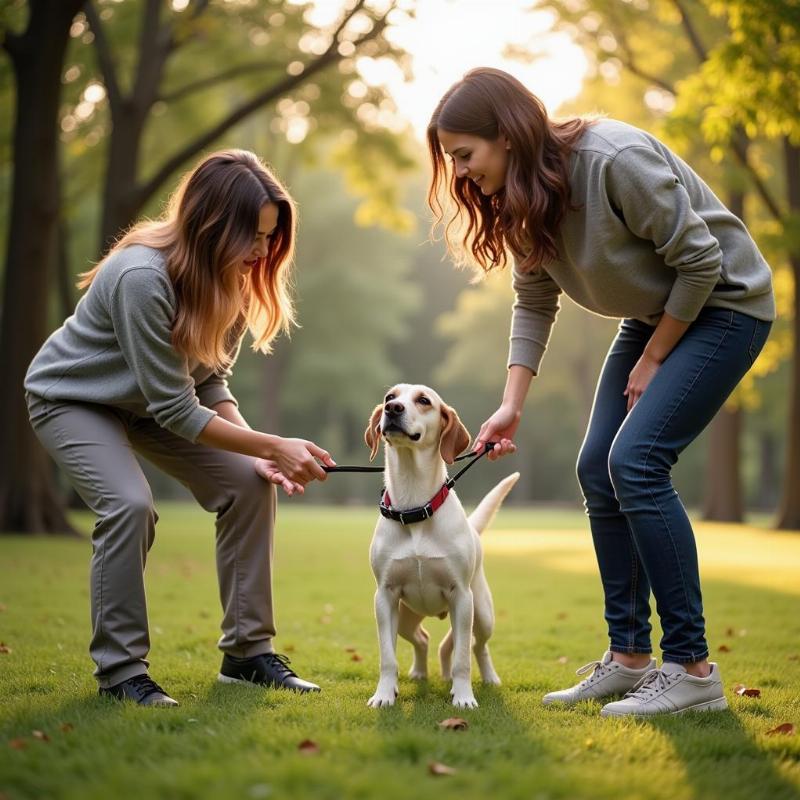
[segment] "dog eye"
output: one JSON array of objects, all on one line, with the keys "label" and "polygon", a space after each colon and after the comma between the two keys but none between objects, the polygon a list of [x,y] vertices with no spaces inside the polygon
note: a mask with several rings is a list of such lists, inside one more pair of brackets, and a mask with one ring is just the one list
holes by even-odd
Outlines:
[{"label": "dog eye", "polygon": [[391,393],[385,396],[385,402],[388,402],[394,399],[395,397],[395,395]]},{"label": "dog eye", "polygon": [[431,405],[431,401],[427,398],[423,396],[420,396],[417,401],[419,404],[424,405],[430,406]]}]

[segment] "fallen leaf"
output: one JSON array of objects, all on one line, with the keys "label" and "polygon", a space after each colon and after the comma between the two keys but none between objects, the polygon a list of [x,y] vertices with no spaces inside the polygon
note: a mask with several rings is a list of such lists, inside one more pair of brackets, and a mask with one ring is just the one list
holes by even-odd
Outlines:
[{"label": "fallen leaf", "polygon": [[295,652],[295,647],[292,643],[287,645],[283,647],[284,652],[288,653],[292,653]]},{"label": "fallen leaf", "polygon": [[761,696],[761,691],[757,688],[749,688],[742,684],[737,684],[734,688],[734,692],[740,696],[755,697],[757,698]]},{"label": "fallen leaf", "polygon": [[456,774],[457,770],[439,762],[430,762],[428,765],[428,770],[430,774],[438,776],[447,775],[452,775]]},{"label": "fallen leaf", "polygon": [[351,660],[355,662],[359,662],[363,660],[363,657],[357,653],[354,652],[351,657]]},{"label": "fallen leaf", "polygon": [[438,723],[439,727],[446,730],[457,730],[459,731],[468,729],[468,722],[462,718],[454,717],[456,718],[448,718]]},{"label": "fallen leaf", "polygon": [[568,618],[568,614],[565,612],[560,612],[556,615],[556,619],[561,620]]},{"label": "fallen leaf", "polygon": [[729,637],[733,637],[735,634],[734,628],[728,627],[726,630],[725,635]]},{"label": "fallen leaf", "polygon": [[314,755],[319,753],[320,749],[316,742],[309,739],[306,739],[299,743],[298,749],[302,754],[307,755]]},{"label": "fallen leaf", "polygon": [[44,732],[40,730],[33,730],[32,733],[33,738],[41,741],[48,742],[50,741],[50,737]]},{"label": "fallen leaf", "polygon": [[7,606],[5,604],[1,603],[0,604],[0,612],[4,612],[7,610]]},{"label": "fallen leaf", "polygon": [[791,654],[793,655],[789,655],[788,659],[791,661],[800,661],[800,655],[798,654]]},{"label": "fallen leaf", "polygon": [[791,736],[795,734],[795,727],[793,723],[783,723],[766,732],[768,736],[769,735],[787,735]]},{"label": "fallen leaf", "polygon": [[568,663],[568,659],[566,656],[562,656],[557,659],[558,663],[562,664],[566,664]]},{"label": "fallen leaf", "polygon": [[355,653],[356,652],[356,648],[354,647],[346,647],[345,650],[345,652],[351,653]]},{"label": "fallen leaf", "polygon": [[731,652],[731,648],[724,644],[719,646],[718,651],[719,652],[723,652],[728,653],[726,652]]},{"label": "fallen leaf", "polygon": [[68,722],[65,722],[60,725],[60,729],[63,733],[67,733],[71,732],[74,728],[72,724]]},{"label": "fallen leaf", "polygon": [[27,746],[27,741],[21,738],[17,738],[9,741],[9,745],[12,749],[19,750],[24,750]]}]

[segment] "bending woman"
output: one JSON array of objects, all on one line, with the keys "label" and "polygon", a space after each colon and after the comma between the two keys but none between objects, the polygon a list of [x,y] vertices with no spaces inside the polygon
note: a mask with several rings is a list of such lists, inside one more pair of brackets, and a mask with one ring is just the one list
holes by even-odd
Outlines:
[{"label": "bending woman", "polygon": [[[561,291],[592,312],[622,320],[603,367],[577,469],[589,519],[603,587],[610,645],[603,656],[585,668],[592,673],[575,687],[547,694],[542,702],[572,704],[585,699],[627,695],[602,707],[603,716],[726,708],[719,667],[709,662],[695,541],[689,517],[671,483],[670,472],[680,453],[708,424],[753,363],[766,341],[775,312],[770,269],[741,221],[727,209],[692,169],[652,135],[613,119],[550,120],[541,101],[513,77],[499,70],[478,68],[448,90],[433,113],[427,133],[434,173],[428,199],[439,222],[444,219],[447,194],[455,209],[447,228],[448,247],[460,262],[472,262],[485,271],[504,266],[511,252],[515,293],[506,386],[500,407],[483,423],[475,443],[476,451],[487,441],[497,440],[493,458],[511,452],[531,378],[537,375],[558,310]],[[649,596],[652,589],[663,630],[661,668],[652,658]],[[458,241],[452,232],[464,221]]]},{"label": "bending woman", "polygon": [[273,649],[272,552],[277,484],[289,495],[303,492],[306,483],[327,477],[317,460],[333,465],[329,453],[308,440],[283,438],[249,429],[226,382],[247,328],[257,350],[267,353],[275,336],[293,322],[293,309],[287,289],[294,244],[295,211],[290,196],[268,169],[250,152],[234,150],[211,154],[182,180],[161,220],[141,222],[128,231],[96,267],[82,276],[80,287],[87,289],[71,317],[46,341],[28,369],[24,386],[34,432],[97,518],[92,536],[91,585],[92,653],[100,694],[148,705],[174,706],[178,703],[148,675],[149,638],[143,573],[157,522],[151,491],[134,453],[144,457],[187,487],[203,508],[216,514],[216,558],[223,617],[221,682],[245,681],[304,692],[320,688],[299,678]]}]

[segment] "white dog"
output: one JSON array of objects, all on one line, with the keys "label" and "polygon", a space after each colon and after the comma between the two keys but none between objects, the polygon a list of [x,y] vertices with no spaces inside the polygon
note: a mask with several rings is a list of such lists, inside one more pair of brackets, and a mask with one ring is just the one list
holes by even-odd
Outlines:
[{"label": "white dog", "polygon": [[[487,646],[494,624],[492,597],[482,568],[482,554],[479,536],[519,477],[519,472],[508,476],[485,497],[468,519],[456,494],[447,488],[447,465],[469,444],[470,435],[455,413],[432,389],[421,385],[398,384],[388,392],[383,403],[374,409],[364,437],[374,459],[382,437],[385,443],[385,492],[369,555],[377,584],[375,606],[380,652],[380,676],[376,692],[368,701],[369,707],[393,706],[398,692],[397,633],[415,647],[411,678],[427,679],[428,632],[420,625],[425,616],[451,617],[451,628],[438,648],[443,678],[452,681],[453,706],[477,707],[471,684],[471,643],[484,683],[499,685],[500,680],[493,667]],[[402,511],[409,512],[402,521],[395,518]]]}]

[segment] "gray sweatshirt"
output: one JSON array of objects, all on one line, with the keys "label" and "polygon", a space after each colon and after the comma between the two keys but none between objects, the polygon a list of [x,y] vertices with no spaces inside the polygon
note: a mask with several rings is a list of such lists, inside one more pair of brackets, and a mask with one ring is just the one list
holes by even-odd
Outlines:
[{"label": "gray sweatshirt", "polygon": [[530,274],[513,267],[512,283],[515,290],[508,365],[524,365],[537,374],[558,310],[561,290],[582,307],[603,316],[633,318],[655,326],[664,312],[681,321],[692,322],[704,306],[726,307],[768,322],[776,317],[770,269],[742,222],[725,207],[699,176],[683,161],[650,134],[618,121],[602,119],[587,129],[572,154],[570,180],[571,200],[576,209],[566,212],[557,239],[559,258]]},{"label": "gray sweatshirt", "polygon": [[[153,417],[162,427],[193,442],[216,413],[210,407],[222,401],[236,401],[226,385],[231,372],[215,373],[206,366],[191,362],[172,347],[171,336],[176,310],[176,299],[161,251],[135,244],[118,251],[107,260],[69,318],[47,339],[29,367],[24,384],[26,391],[50,400],[89,402],[119,407],[141,416]],[[229,351],[235,360],[241,341],[241,329],[230,335]]]}]

